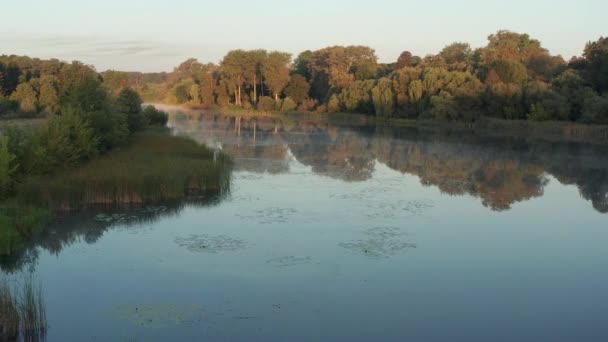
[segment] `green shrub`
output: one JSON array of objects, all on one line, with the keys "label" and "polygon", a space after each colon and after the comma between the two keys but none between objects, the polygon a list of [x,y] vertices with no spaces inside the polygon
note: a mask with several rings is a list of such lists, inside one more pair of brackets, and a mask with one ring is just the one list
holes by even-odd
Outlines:
[{"label": "green shrub", "polygon": [[143,102],[139,94],[134,90],[130,88],[123,88],[120,92],[116,100],[116,108],[118,112],[126,114],[128,128],[131,133],[138,131],[144,128],[146,124],[146,119],[142,113],[142,109],[141,107]]},{"label": "green shrub", "polygon": [[148,125],[165,127],[168,121],[168,114],[155,108],[154,106],[147,106],[143,112],[144,117]]},{"label": "green shrub", "polygon": [[294,111],[297,107],[297,105],[295,101],[293,101],[290,97],[286,97],[288,98],[283,99],[281,106],[281,112],[285,113],[288,112]]}]

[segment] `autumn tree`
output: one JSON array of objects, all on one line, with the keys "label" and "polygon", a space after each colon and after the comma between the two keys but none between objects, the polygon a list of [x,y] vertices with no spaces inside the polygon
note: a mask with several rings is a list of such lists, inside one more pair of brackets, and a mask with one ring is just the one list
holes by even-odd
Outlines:
[{"label": "autumn tree", "polygon": [[396,68],[399,69],[412,66],[414,62],[414,57],[411,52],[407,51],[403,51],[400,55],[397,60],[396,64]]},{"label": "autumn tree", "polygon": [[59,111],[60,105],[58,94],[56,77],[52,76],[45,76],[40,79],[39,102],[40,107],[50,113],[56,113]]},{"label": "autumn tree", "polygon": [[501,30],[496,33],[489,36],[488,39],[488,44],[483,51],[483,58],[485,63],[489,64],[496,60],[504,60],[520,62],[525,64],[531,57],[540,54],[548,54],[547,50],[543,48],[538,40],[530,38],[529,34],[521,34],[505,30]]},{"label": "autumn tree", "polygon": [[38,95],[33,86],[29,83],[22,83],[17,86],[17,88],[11,96],[12,100],[19,101],[20,105],[20,111],[28,113],[33,113],[37,111],[38,103]]}]

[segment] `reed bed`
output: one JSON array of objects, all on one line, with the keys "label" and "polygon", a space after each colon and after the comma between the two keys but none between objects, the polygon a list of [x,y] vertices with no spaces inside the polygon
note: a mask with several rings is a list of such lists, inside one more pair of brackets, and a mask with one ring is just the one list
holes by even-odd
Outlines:
[{"label": "reed bed", "polygon": [[149,204],[182,200],[193,195],[228,191],[232,164],[229,158],[221,153],[215,152],[188,138],[149,133],[138,135],[129,147],[94,160],[79,168],[50,176],[31,178],[19,187],[20,201],[47,206],[55,210],[70,210],[99,205]]},{"label": "reed bed", "polygon": [[28,276],[22,283],[19,289],[12,289],[5,281],[0,283],[0,340],[5,341],[15,341],[19,340],[30,342],[44,341],[46,336],[47,326],[46,305],[41,285],[37,284],[32,276]]}]

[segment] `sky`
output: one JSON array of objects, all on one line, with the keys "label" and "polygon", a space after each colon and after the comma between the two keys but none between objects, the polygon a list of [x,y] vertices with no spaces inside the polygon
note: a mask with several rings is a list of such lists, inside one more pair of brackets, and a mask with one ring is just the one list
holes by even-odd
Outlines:
[{"label": "sky", "polygon": [[169,71],[188,58],[196,58],[203,62],[218,63],[228,50],[260,48],[290,52],[295,56],[301,51],[335,45],[366,45],[374,48],[381,62],[394,62],[404,49],[421,56],[439,51],[445,46],[456,41],[469,42],[474,48],[485,45],[489,34],[505,29],[528,34],[539,40],[554,54],[560,54],[566,58],[581,54],[586,42],[608,35],[608,0],[510,0],[494,1],[472,0],[446,1],[410,0],[306,0],[302,1],[260,0],[254,1],[232,0],[212,1],[190,0],[3,0],[0,6],[0,54],[28,55],[33,57],[78,60],[96,67],[99,72],[109,69],[131,71]]}]

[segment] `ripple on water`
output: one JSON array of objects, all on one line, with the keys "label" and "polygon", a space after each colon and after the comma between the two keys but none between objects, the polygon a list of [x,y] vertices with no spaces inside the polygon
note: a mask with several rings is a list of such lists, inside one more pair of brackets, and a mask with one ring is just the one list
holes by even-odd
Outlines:
[{"label": "ripple on water", "polygon": [[341,243],[338,245],[356,254],[362,255],[373,258],[388,258],[403,252],[409,249],[416,248],[417,245],[406,240],[405,238],[407,235],[402,232],[400,228],[396,227],[375,227],[365,231],[364,234],[368,238]]},{"label": "ripple on water", "polygon": [[176,244],[187,249],[192,252],[203,253],[217,253],[229,251],[236,251],[245,248],[246,244],[244,240],[238,239],[223,235],[216,236],[202,235],[191,235],[187,237],[178,237],[174,240]]}]

